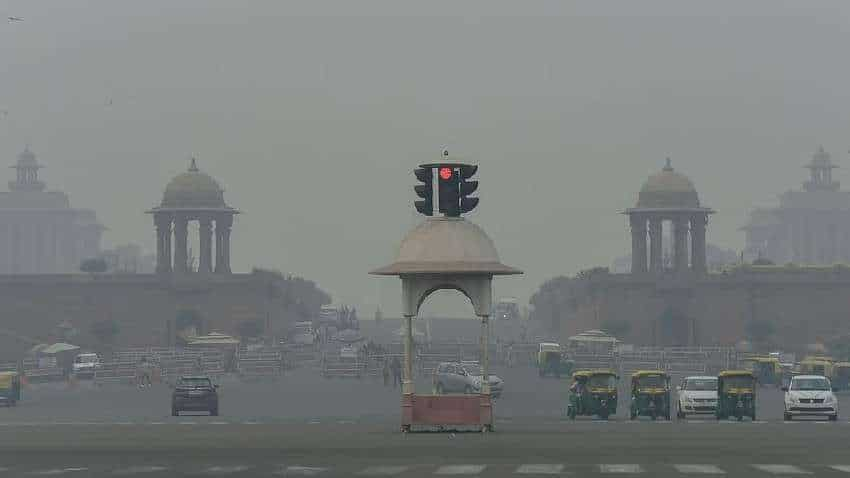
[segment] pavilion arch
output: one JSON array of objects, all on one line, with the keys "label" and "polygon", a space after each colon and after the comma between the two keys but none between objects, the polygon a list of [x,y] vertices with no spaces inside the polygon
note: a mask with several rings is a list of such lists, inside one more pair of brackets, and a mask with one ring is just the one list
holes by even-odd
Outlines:
[{"label": "pavilion arch", "polygon": [[472,306],[476,317],[489,317],[492,309],[492,277],[486,276],[445,276],[423,277],[402,277],[402,297],[405,317],[416,317],[425,301],[434,293],[441,290],[455,290],[467,298]]}]

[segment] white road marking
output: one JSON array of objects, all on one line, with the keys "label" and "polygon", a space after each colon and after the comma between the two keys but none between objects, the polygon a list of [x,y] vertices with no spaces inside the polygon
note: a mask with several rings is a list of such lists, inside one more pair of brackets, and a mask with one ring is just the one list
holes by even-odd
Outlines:
[{"label": "white road marking", "polygon": [[284,471],[284,476],[314,476],[319,475],[327,471],[329,468],[318,467],[296,466],[288,466]]},{"label": "white road marking", "polygon": [[407,471],[411,467],[405,466],[373,466],[365,469],[358,473],[358,475],[369,476],[391,476],[398,475]]},{"label": "white road marking", "polygon": [[486,467],[486,465],[445,465],[438,468],[434,473],[436,475],[476,475],[481,473]]},{"label": "white road marking", "polygon": [[850,465],[831,465],[828,467],[834,470],[846,473],[850,473]]},{"label": "white road marking", "polygon": [[718,467],[714,465],[685,464],[678,464],[673,466],[679,473],[688,474],[725,474],[725,471]]},{"label": "white road marking", "polygon": [[599,467],[600,473],[615,474],[636,474],[643,473],[643,470],[641,466],[636,464],[600,464]]},{"label": "white road marking", "polygon": [[198,423],[194,422],[188,422],[182,421],[178,423],[181,425],[195,425]]},{"label": "white road marking", "polygon": [[515,471],[516,474],[532,474],[537,475],[560,474],[565,466],[561,464],[525,464],[518,467]]},{"label": "white road marking", "polygon": [[252,467],[245,465],[234,465],[232,466],[212,466],[205,469],[203,473],[210,474],[229,474],[241,472],[246,471]]},{"label": "white road marking", "polygon": [[211,425],[227,425],[230,423],[223,421],[213,421],[208,423]]},{"label": "white road marking", "polygon": [[168,467],[158,466],[135,466],[127,468],[116,470],[113,473],[117,475],[127,475],[136,474],[153,473],[160,472],[168,470]]},{"label": "white road marking", "polygon": [[760,464],[756,465],[751,465],[758,470],[769,473],[778,475],[783,474],[787,474],[791,475],[796,474],[811,474],[811,472],[802,469],[798,467],[793,465],[777,464]]},{"label": "white road marking", "polygon": [[81,467],[68,467],[70,468],[55,469],[33,472],[32,474],[44,476],[61,475],[69,473],[74,473],[78,472],[87,471],[89,468]]}]

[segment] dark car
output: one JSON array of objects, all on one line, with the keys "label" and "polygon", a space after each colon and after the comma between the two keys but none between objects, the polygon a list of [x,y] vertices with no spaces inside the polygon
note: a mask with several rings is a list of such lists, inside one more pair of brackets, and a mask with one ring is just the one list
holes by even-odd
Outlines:
[{"label": "dark car", "polygon": [[218,416],[219,402],[217,388],[207,376],[184,376],[179,379],[176,384],[172,396],[172,416],[178,416],[181,411],[206,411],[212,416]]}]

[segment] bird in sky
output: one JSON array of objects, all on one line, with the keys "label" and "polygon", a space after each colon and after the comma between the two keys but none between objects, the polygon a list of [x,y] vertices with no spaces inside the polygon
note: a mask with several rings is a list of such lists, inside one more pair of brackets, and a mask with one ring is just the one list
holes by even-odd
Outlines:
[{"label": "bird in sky", "polygon": [[14,16],[9,16],[8,19],[9,22],[20,22],[24,21],[23,18]]}]

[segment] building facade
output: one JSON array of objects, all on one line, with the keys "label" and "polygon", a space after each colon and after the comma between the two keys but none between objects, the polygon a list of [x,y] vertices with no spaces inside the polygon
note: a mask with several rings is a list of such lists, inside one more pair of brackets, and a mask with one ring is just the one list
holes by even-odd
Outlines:
[{"label": "building facade", "polygon": [[98,221],[94,211],[72,208],[68,197],[64,192],[47,190],[46,184],[39,179],[39,171],[42,167],[37,161],[35,156],[28,148],[18,155],[17,161],[12,167],[16,172],[16,179],[9,182],[9,191],[0,192],[0,274],[45,274],[78,272],[82,260],[99,257],[101,236],[104,228]]},{"label": "building facade", "polygon": [[799,265],[829,265],[839,263],[850,263],[850,191],[841,191],[839,182],[833,179],[833,170],[838,167],[832,162],[829,154],[821,146],[814,154],[811,161],[805,166],[810,172],[810,179],[803,183],[803,190],[786,192],[779,196],[779,206],[774,208],[757,209],[751,212],[748,224],[742,228],[746,234],[746,253],[748,257],[767,259],[777,264],[793,263]]}]

